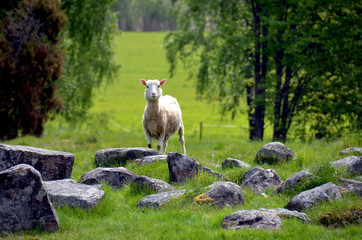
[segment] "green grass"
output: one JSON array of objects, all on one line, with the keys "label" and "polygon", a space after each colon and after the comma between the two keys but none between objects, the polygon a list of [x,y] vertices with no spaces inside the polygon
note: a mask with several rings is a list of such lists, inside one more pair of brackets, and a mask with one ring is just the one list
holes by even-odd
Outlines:
[{"label": "green grass", "polygon": [[[195,159],[205,166],[223,174],[230,180],[238,183],[245,171],[238,169],[221,169],[220,165],[228,157],[236,158],[255,166],[274,169],[284,180],[299,171],[306,169],[318,173],[319,178],[314,181],[337,181],[340,176],[352,177],[343,171],[332,172],[333,168],[326,167],[326,163],[340,159],[339,152],[346,147],[361,145],[361,136],[356,134],[331,142],[317,141],[306,143],[296,141],[286,143],[297,155],[291,162],[274,165],[258,165],[254,160],[257,150],[271,140],[271,129],[267,128],[265,142],[248,142],[248,134],[246,116],[239,116],[233,121],[229,120],[228,116],[220,117],[217,103],[197,100],[195,92],[195,79],[188,79],[187,72],[179,68],[174,78],[169,78],[168,66],[162,44],[164,33],[136,33],[126,32],[117,36],[115,49],[117,54],[115,61],[123,66],[114,82],[97,90],[94,104],[89,117],[82,126],[70,127],[60,119],[47,123],[43,138],[36,138],[28,136],[5,142],[9,144],[19,144],[70,152],[76,155],[72,176],[73,180],[79,180],[82,174],[95,168],[94,154],[101,149],[117,147],[132,147],[147,146],[141,121],[144,108],[146,103],[143,96],[144,86],[139,82],[139,78],[152,79],[169,79],[163,89],[163,93],[177,97],[182,109],[187,152],[189,156]],[[329,229],[319,224],[318,219],[329,211],[348,209],[362,204],[359,196],[343,195],[343,200],[322,204],[306,211],[313,222],[309,224],[293,219],[284,219],[281,231],[249,230],[231,231],[222,229],[221,222],[225,216],[240,209],[276,208],[285,206],[292,196],[288,195],[271,195],[271,190],[265,191],[269,197],[265,199],[262,195],[257,195],[245,189],[245,205],[232,208],[217,209],[211,206],[194,203],[193,198],[204,192],[204,188],[218,179],[205,175],[201,175],[184,183],[174,184],[175,188],[188,190],[183,198],[179,198],[160,209],[138,209],[136,203],[146,195],[148,191],[140,191],[131,186],[127,186],[120,190],[116,190],[104,185],[106,196],[93,210],[87,212],[82,210],[64,207],[56,208],[60,223],[60,230],[54,233],[45,233],[40,230],[32,230],[5,234],[3,239],[185,239],[358,239],[362,232],[361,227],[357,225],[350,225],[343,228]],[[170,182],[167,163],[162,162],[141,166],[131,162],[124,167],[139,175],[144,175]],[[170,139],[167,152],[181,152],[182,148],[176,136]],[[204,127],[203,140],[199,140],[199,125],[201,121],[205,124],[214,125],[234,125],[239,127],[226,128],[216,127]]]}]

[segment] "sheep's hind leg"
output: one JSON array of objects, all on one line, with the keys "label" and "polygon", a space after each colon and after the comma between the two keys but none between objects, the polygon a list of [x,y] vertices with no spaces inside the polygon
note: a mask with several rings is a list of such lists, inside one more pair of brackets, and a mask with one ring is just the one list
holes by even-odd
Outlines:
[{"label": "sheep's hind leg", "polygon": [[184,137],[184,128],[182,124],[178,131],[179,139],[180,142],[182,146],[183,152],[183,154],[186,154],[185,142]]}]

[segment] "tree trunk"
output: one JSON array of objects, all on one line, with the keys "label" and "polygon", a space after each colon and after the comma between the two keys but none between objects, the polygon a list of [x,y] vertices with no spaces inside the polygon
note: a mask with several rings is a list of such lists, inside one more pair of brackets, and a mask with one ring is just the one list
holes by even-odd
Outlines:
[{"label": "tree trunk", "polygon": [[264,125],[265,109],[265,82],[267,62],[268,57],[265,51],[267,46],[267,42],[262,42],[262,34],[264,38],[268,33],[266,25],[263,28],[263,34],[261,31],[261,14],[262,6],[254,1],[251,1],[252,5],[254,22],[254,36],[255,40],[254,55],[254,77],[255,81],[254,88],[255,96],[254,94],[253,104],[255,107],[254,126],[250,126],[250,140],[263,140]]}]

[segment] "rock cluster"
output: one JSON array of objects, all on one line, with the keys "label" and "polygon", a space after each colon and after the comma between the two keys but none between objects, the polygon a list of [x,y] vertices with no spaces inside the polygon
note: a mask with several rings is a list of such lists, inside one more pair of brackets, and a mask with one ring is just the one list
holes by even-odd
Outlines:
[{"label": "rock cluster", "polygon": [[[222,181],[223,175],[203,166],[193,158],[177,153],[170,153],[166,156],[147,148],[117,148],[100,150],[95,156],[96,166],[104,166],[83,174],[78,183],[70,178],[75,158],[73,154],[30,147],[16,146],[0,144],[0,222],[0,231],[10,231],[27,229],[39,227],[47,231],[56,231],[59,227],[58,219],[53,205],[62,206],[78,207],[87,210],[94,208],[106,194],[101,189],[101,184],[105,183],[111,186],[116,190],[122,188],[127,184],[131,184],[136,188],[149,190],[156,193],[144,197],[137,203],[137,207],[159,209],[173,199],[181,197],[185,194],[186,190],[177,190],[170,184],[161,180],[142,175],[138,176],[120,165],[124,165],[129,161],[134,161],[138,164],[149,164],[159,161],[167,161],[170,179],[170,183],[180,183],[188,180],[202,173],[210,174],[221,180],[207,187],[204,193],[194,198],[194,202],[198,204],[210,204],[217,208],[234,207],[246,203],[242,187],[250,188],[255,194],[264,194],[265,189],[274,189],[273,193],[281,194],[293,192],[313,175],[307,171],[302,171],[295,174],[285,181],[272,169],[264,169],[260,167],[252,167],[248,164],[236,159],[228,158],[222,163],[222,168],[234,167],[248,169],[241,179],[241,186],[232,182]],[[245,228],[278,229],[282,226],[281,218],[296,218],[302,221],[310,222],[308,216],[301,211],[326,201],[342,198],[340,192],[362,195],[361,182],[347,179],[342,179],[338,187],[331,182],[302,192],[293,197],[288,203],[285,208],[240,210],[224,217],[221,224],[223,228],[235,230]],[[263,146],[258,152],[255,159],[259,162],[274,164],[278,162],[291,160],[294,154],[290,149],[277,141]],[[337,167],[346,167],[352,174],[361,175],[361,157],[350,156],[330,163]]]}]

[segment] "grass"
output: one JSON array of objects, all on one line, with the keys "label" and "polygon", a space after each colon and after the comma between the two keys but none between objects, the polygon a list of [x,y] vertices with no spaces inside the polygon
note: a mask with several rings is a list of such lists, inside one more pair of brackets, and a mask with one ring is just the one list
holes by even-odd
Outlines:
[{"label": "grass", "polygon": [[[246,116],[239,116],[233,121],[229,120],[228,116],[220,117],[217,103],[197,100],[195,92],[195,80],[187,78],[188,74],[180,68],[174,78],[169,78],[167,63],[162,45],[163,33],[138,33],[126,32],[119,35],[116,40],[116,61],[123,66],[114,82],[98,90],[89,117],[82,126],[70,127],[60,119],[47,123],[43,138],[36,138],[28,136],[5,142],[7,144],[19,144],[75,153],[76,157],[71,178],[78,181],[82,174],[95,168],[94,154],[101,149],[117,147],[138,147],[147,145],[141,122],[145,103],[143,96],[144,86],[139,82],[139,78],[152,79],[169,79],[163,88],[165,94],[171,95],[177,98],[182,108],[187,152],[189,156],[195,159],[205,166],[223,174],[231,181],[239,182],[245,170],[235,168],[222,170],[220,165],[228,157],[239,159],[251,165],[274,169],[284,180],[300,170],[309,170],[317,174],[316,182],[331,181],[338,181],[338,177],[344,176],[353,177],[342,171],[332,172],[333,168],[326,167],[326,163],[340,159],[339,152],[346,147],[361,146],[361,135],[351,135],[332,142],[316,141],[309,143],[294,141],[285,144],[297,154],[291,162],[274,165],[258,165],[254,160],[257,151],[265,144],[271,140],[271,129],[267,128],[265,142],[248,142],[248,136]],[[176,189],[184,189],[188,192],[181,198],[176,199],[160,209],[141,209],[136,207],[137,202],[145,196],[148,192],[137,189],[129,185],[120,190],[113,190],[110,186],[102,185],[107,195],[94,209],[87,211],[66,207],[56,208],[60,223],[60,230],[53,233],[45,233],[40,230],[22,231],[3,235],[4,239],[230,239],[359,239],[362,232],[360,225],[348,225],[342,228],[328,229],[319,223],[319,219],[327,213],[362,206],[360,197],[344,194],[342,200],[322,204],[305,211],[313,221],[310,225],[294,219],[284,219],[282,229],[277,231],[253,230],[230,231],[222,229],[221,222],[225,216],[241,209],[276,208],[285,206],[292,196],[288,195],[271,195],[271,189],[265,192],[269,197],[265,199],[262,195],[257,195],[245,188],[245,205],[221,209],[195,203],[193,199],[204,192],[204,188],[218,179],[206,175],[201,175],[184,183],[173,184]],[[131,162],[124,166],[134,173],[160,179],[170,182],[167,163],[162,162],[141,166]],[[167,152],[181,152],[181,146],[176,136],[170,139]],[[224,125],[232,125],[237,126],[228,128],[214,127],[204,127],[203,140],[199,139],[199,122],[213,126]]]}]

